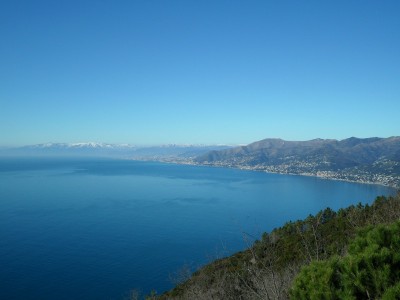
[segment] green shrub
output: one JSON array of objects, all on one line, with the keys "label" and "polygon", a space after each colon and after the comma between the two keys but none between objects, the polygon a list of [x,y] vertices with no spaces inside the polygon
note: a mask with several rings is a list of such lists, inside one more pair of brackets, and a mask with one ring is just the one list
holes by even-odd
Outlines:
[{"label": "green shrub", "polygon": [[382,225],[375,227],[370,226],[358,233],[355,239],[349,246],[348,254],[342,258],[335,256],[326,261],[312,262],[310,265],[303,267],[293,284],[290,294],[292,299],[373,299],[377,298],[398,299],[392,295],[400,295],[400,221],[390,225]]}]

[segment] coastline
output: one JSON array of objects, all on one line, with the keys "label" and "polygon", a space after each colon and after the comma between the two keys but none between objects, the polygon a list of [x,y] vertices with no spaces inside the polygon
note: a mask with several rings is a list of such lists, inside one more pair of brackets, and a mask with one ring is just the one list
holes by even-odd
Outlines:
[{"label": "coastline", "polygon": [[[400,176],[397,178],[390,177],[386,175],[380,174],[369,174],[365,176],[377,176],[380,178],[384,178],[387,180],[378,180],[374,181],[362,179],[342,178],[343,177],[348,177],[355,176],[360,177],[363,175],[357,174],[347,174],[343,173],[339,174],[333,171],[317,171],[316,173],[310,172],[288,172],[276,171],[266,168],[225,164],[219,163],[221,164],[200,163],[196,162],[191,159],[163,158],[154,158],[150,159],[134,159],[141,161],[152,161],[173,164],[183,165],[200,166],[222,168],[226,168],[267,173],[274,174],[297,176],[304,176],[317,178],[327,180],[331,180],[363,184],[384,186],[393,189],[395,192],[400,190]],[[393,183],[387,181],[394,181]]]}]

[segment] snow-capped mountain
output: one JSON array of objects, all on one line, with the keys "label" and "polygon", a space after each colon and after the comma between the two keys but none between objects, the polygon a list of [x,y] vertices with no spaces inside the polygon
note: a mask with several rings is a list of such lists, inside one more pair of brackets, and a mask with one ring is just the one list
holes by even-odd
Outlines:
[{"label": "snow-capped mountain", "polygon": [[115,144],[91,142],[78,142],[74,143],[48,143],[32,145],[14,148],[0,149],[0,156],[60,156],[103,157],[126,158],[142,160],[147,160],[152,159],[157,160],[161,160],[165,158],[185,158],[194,157],[208,152],[214,150],[220,150],[228,148],[228,146],[216,145],[184,145],[170,144],[166,145],[141,147],[129,144]]},{"label": "snow-capped mountain", "polygon": [[105,149],[103,148],[110,149],[131,148],[135,148],[135,146],[127,144],[109,144],[105,143],[87,142],[80,142],[78,143],[50,143],[31,145],[25,146],[21,148],[25,148],[46,149],[52,148],[56,148],[58,149],[62,148],[66,148],[73,149],[71,148],[79,149],[77,148],[83,149],[81,148],[96,149]]}]

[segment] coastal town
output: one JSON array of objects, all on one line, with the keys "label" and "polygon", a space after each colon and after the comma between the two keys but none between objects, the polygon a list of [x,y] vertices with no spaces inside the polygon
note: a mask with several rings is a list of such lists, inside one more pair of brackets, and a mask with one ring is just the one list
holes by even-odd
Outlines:
[{"label": "coastal town", "polygon": [[400,175],[395,172],[400,169],[400,162],[387,160],[382,160],[371,166],[356,167],[337,170],[330,169],[330,164],[325,161],[318,162],[312,161],[306,161],[294,160],[280,164],[268,165],[264,163],[256,164],[251,164],[244,160],[234,159],[227,161],[198,162],[195,157],[159,156],[154,156],[150,157],[142,157],[138,159],[144,161],[157,161],[166,163],[170,163],[191,165],[230,168],[279,174],[318,177],[318,178],[368,184],[376,184],[391,187],[398,190],[400,189]]},{"label": "coastal town", "polygon": [[[245,170],[262,171],[272,173],[293,175],[312,176],[327,179],[361,183],[368,184],[377,184],[392,187],[396,189],[400,189],[400,175],[390,171],[392,170],[400,168],[400,163],[393,161],[381,163],[386,165],[390,164],[390,167],[383,168],[380,166],[374,165],[375,168],[370,168],[366,166],[362,168],[360,167],[347,168],[340,170],[329,170],[327,164],[323,162],[319,163],[303,161],[292,161],[289,163],[277,164],[273,165],[259,164],[252,165],[237,161],[236,162],[218,161],[208,163],[206,162],[201,164],[210,166],[236,168]],[[185,163],[200,165],[193,161],[189,162]],[[183,161],[175,160],[176,163],[181,163]]]}]

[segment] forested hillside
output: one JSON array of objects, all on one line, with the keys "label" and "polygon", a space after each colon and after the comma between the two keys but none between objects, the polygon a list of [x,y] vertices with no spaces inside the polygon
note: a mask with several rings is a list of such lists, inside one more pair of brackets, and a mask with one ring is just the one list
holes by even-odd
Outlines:
[{"label": "forested hillside", "polygon": [[[377,198],[372,205],[364,205],[360,204],[336,211],[327,208],[315,215],[311,215],[306,219],[287,223],[282,227],[274,229],[271,233],[266,233],[248,249],[226,258],[217,260],[195,272],[189,279],[180,283],[172,290],[160,296],[151,296],[151,298],[166,299],[289,299],[291,295],[293,299],[321,299],[321,294],[312,294],[314,289],[326,289],[321,292],[329,299],[339,299],[347,292],[348,299],[368,299],[369,295],[382,295],[382,291],[378,292],[369,291],[362,284],[373,285],[365,282],[370,276],[374,278],[381,274],[367,274],[379,268],[379,260],[373,268],[358,269],[360,274],[359,278],[354,279],[360,288],[355,292],[354,296],[343,287],[341,281],[344,277],[337,278],[328,272],[340,263],[343,269],[352,264],[352,257],[358,257],[363,240],[368,236],[369,245],[364,243],[364,249],[375,249],[390,252],[390,245],[400,245],[392,242],[389,238],[400,237],[400,225],[395,223],[392,227],[378,227],[386,240],[373,242],[374,236],[378,240],[379,234],[369,232],[379,225],[390,224],[400,219],[400,192],[395,196],[382,196]],[[391,265],[390,260],[399,263],[400,258],[389,253],[386,257],[384,269],[391,283],[378,283],[380,289],[391,286],[391,296],[399,289],[400,272],[393,274],[386,270]],[[322,281],[310,282],[315,276],[320,277]],[[332,290],[331,297],[327,294]],[[294,279],[300,273],[299,278]],[[352,280],[347,277],[347,281]]]}]

